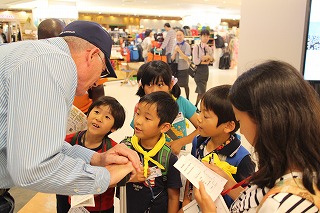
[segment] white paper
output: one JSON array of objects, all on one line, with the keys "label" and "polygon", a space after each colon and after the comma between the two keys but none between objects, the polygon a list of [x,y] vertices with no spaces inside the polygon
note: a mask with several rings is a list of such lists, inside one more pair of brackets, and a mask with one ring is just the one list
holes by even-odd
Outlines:
[{"label": "white paper", "polygon": [[85,130],[87,127],[87,117],[83,112],[73,105],[71,109],[68,117],[67,124],[66,134],[69,134],[83,130]]},{"label": "white paper", "polygon": [[70,208],[68,212],[69,213],[90,213],[88,210],[83,207],[73,207],[75,208]]},{"label": "white paper", "polygon": [[186,156],[181,156],[178,160],[174,165],[196,188],[199,188],[199,182],[202,181],[205,187],[206,192],[211,196],[212,200],[216,200],[220,194],[223,190],[225,184],[226,184],[227,180],[222,177],[214,172],[193,156],[190,154]]},{"label": "white paper", "polygon": [[95,206],[94,195],[90,194],[88,195],[75,195],[71,196],[71,208],[76,207],[86,206],[93,207]]},{"label": "white paper", "polygon": [[183,212],[186,213],[201,213],[200,209],[196,201],[197,200],[194,200],[190,202],[190,203],[183,207]]},{"label": "white paper", "polygon": [[[229,213],[228,207],[227,206],[222,196],[220,194],[219,196],[214,203],[215,203],[216,207],[216,212],[219,213]],[[190,202],[190,203],[183,207],[183,212],[186,213],[201,213],[200,207],[199,207],[197,202],[195,201],[197,200],[194,200]]]}]

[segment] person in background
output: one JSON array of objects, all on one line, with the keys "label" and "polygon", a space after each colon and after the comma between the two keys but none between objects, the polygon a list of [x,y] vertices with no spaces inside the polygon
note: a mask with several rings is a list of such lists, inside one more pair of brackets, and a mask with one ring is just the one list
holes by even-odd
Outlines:
[{"label": "person in background", "polygon": [[145,37],[142,43],[141,42],[142,49],[143,47],[143,52],[142,54],[145,62],[147,62],[148,52],[150,52],[150,51],[152,47],[152,41],[154,41],[154,34],[151,29],[146,29],[145,33]]},{"label": "person in background", "polygon": [[189,44],[184,40],[184,31],[180,29],[178,29],[176,33],[176,40],[177,42],[173,49],[173,52],[171,58],[173,63],[177,63],[177,69],[175,77],[177,77],[179,86],[184,88],[185,89],[186,97],[189,101],[189,91],[190,93],[189,84],[189,76],[188,72],[189,66],[189,57],[191,54],[191,48]]},{"label": "person in background", "polygon": [[213,54],[213,49],[207,44],[209,40],[210,32],[206,29],[201,31],[200,36],[201,41],[200,44],[195,44],[193,50],[192,55],[193,55],[192,59],[194,64],[197,65],[197,71],[195,75],[194,79],[196,83],[196,88],[195,92],[198,93],[195,105],[197,107],[205,92],[206,92],[208,79],[209,77],[209,66],[208,68],[209,63],[213,62],[214,61]]},{"label": "person in background", "polygon": [[[239,183],[249,177],[255,170],[255,164],[252,160],[249,151],[241,145],[241,142],[236,132],[239,128],[239,123],[236,119],[233,111],[231,103],[228,99],[228,95],[231,85],[220,85],[222,86],[217,86],[210,89],[204,95],[200,105],[200,113],[198,117],[198,124],[199,136],[195,137],[192,143],[192,155],[203,162],[212,162],[214,163],[228,173],[235,181]],[[185,199],[184,206],[192,200],[190,200],[192,193],[192,186],[186,187]],[[228,207],[230,207],[233,201],[228,195],[224,195],[223,197]]]},{"label": "person in background", "polygon": [[[118,144],[110,138],[109,139],[109,134],[119,129],[123,126],[125,119],[125,111],[123,107],[115,98],[108,96],[103,96],[93,103],[88,109],[87,130],[82,131],[68,135],[66,136],[65,141],[73,145],[79,145],[100,153],[108,150]],[[95,207],[86,207],[87,210],[91,212],[112,213],[114,212],[114,194],[115,190],[113,187],[109,187],[107,191],[101,194],[94,197],[95,203]],[[68,196],[62,195],[56,195],[57,201],[57,213],[66,213],[69,211],[70,207]]]},{"label": "person in background", "polygon": [[4,27],[0,26],[0,37],[1,35],[0,40],[0,44],[4,43],[8,43],[6,36],[3,32],[3,28]]},{"label": "person in background", "polygon": [[171,27],[170,23],[165,23],[164,26],[165,31],[167,31],[167,35],[165,36],[164,40],[161,45],[159,49],[158,47],[158,51],[162,50],[166,50],[165,51],[167,58],[167,63],[171,63],[171,54],[175,45],[176,33],[174,29],[171,29]]},{"label": "person in background", "polygon": [[[258,170],[252,175],[248,187],[244,190],[240,187],[235,187],[236,182],[213,164],[205,164],[210,168],[228,180],[224,188],[234,200],[229,212],[298,212],[320,212],[320,151],[319,147],[320,105],[319,96],[308,82],[304,80],[298,70],[286,62],[270,60],[256,66],[239,76],[231,88],[229,96],[236,118],[240,123],[240,131],[254,148],[258,158]],[[205,190],[203,185],[200,181],[200,190],[195,190],[196,199],[200,206],[203,213],[216,212],[215,205]]]},{"label": "person in background", "polygon": [[74,95],[82,95],[99,80],[100,76],[106,73],[116,76],[109,60],[111,51],[112,40],[109,34],[97,23],[86,21],[75,21],[66,26],[60,37],[41,40],[31,40],[12,43],[0,46],[0,107],[1,111],[0,116],[0,205],[3,209],[7,208],[10,213],[14,207],[13,199],[8,191],[13,186],[23,187],[35,191],[67,195],[98,194],[105,192],[110,185],[114,185],[130,173],[134,174],[140,170],[140,162],[138,154],[124,145],[117,145],[103,153],[98,153],[80,146],[72,146],[64,141],[67,123],[67,118],[72,105]]},{"label": "person in background", "polygon": [[58,19],[54,18],[49,18],[51,19],[46,19],[41,22],[38,27],[38,39],[45,39],[54,37],[58,37],[60,33],[61,33],[66,25],[64,22]]},{"label": "person in background", "polygon": [[157,91],[141,97],[138,104],[134,119],[134,126],[135,132],[133,136],[124,140],[123,143],[135,150],[140,156],[143,167],[143,171],[137,173],[137,177],[133,178],[132,182],[126,184],[127,208],[128,213],[146,212],[155,213],[176,213],[179,208],[179,192],[181,185],[180,172],[173,166],[177,160],[177,156],[172,153],[170,149],[166,144],[165,134],[170,128],[179,111],[177,102],[167,92],[161,91]]}]

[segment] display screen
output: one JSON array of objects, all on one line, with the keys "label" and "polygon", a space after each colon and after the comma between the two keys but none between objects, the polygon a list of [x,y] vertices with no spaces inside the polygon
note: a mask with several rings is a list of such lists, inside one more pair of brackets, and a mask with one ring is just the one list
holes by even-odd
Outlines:
[{"label": "display screen", "polygon": [[320,11],[320,0],[310,0],[307,11],[307,19],[306,17],[307,23],[306,34],[305,39],[306,37],[304,60],[304,64],[303,71],[304,79],[309,81],[320,82]]}]

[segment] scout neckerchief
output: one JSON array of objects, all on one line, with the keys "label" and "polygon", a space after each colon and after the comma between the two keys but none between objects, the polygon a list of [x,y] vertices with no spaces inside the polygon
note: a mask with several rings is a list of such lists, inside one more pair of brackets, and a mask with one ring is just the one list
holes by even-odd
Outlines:
[{"label": "scout neckerchief", "polygon": [[[220,145],[214,150],[202,158],[201,161],[205,162],[209,162],[209,163],[213,162],[214,163],[219,167],[225,171],[229,176],[233,178],[232,175],[237,173],[237,167],[230,165],[228,162],[224,161],[220,161],[218,154],[224,154],[226,153],[221,153],[223,148],[227,148],[227,146],[236,138],[232,135],[230,135],[229,139],[224,142],[224,143]],[[204,144],[202,151],[202,155],[203,155],[203,151],[205,148],[210,139],[208,139]],[[198,156],[200,157],[200,152]],[[229,156],[231,155],[226,155]],[[230,149],[229,151],[231,151]]]},{"label": "scout neckerchief", "polygon": [[158,153],[165,144],[166,143],[165,134],[162,133],[161,137],[154,147],[150,151],[146,152],[139,144],[139,138],[135,135],[132,136],[131,141],[132,145],[135,149],[138,152],[144,155],[144,176],[147,177],[148,165],[149,160],[161,169],[165,169],[160,163],[153,159],[151,158],[154,156]]}]

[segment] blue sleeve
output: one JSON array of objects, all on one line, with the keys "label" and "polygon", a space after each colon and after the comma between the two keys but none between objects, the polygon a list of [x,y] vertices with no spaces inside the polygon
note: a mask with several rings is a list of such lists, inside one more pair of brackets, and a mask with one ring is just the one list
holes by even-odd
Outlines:
[{"label": "blue sleeve", "polygon": [[179,106],[179,111],[183,112],[185,118],[189,119],[195,114],[197,109],[195,105],[193,105],[190,101],[185,98],[181,96],[177,99],[177,102]]},{"label": "blue sleeve", "polygon": [[194,136],[192,143],[192,148],[191,153],[195,158],[196,156],[196,152],[197,140],[198,136],[196,136],[195,138]]},{"label": "blue sleeve", "polygon": [[50,56],[46,55],[40,55],[29,60],[24,60],[16,66],[8,80],[10,87],[8,101],[9,102],[8,117],[11,117],[8,121],[7,158],[7,169],[15,185],[20,186],[34,190],[48,193],[71,194],[98,194],[104,192],[108,187],[110,179],[110,175],[106,168],[88,165],[93,152],[79,146],[72,147],[68,144],[64,142],[66,131],[66,119],[73,100],[77,80],[76,75],[76,67],[71,57],[61,54],[51,54]]}]

